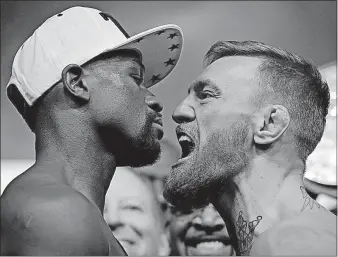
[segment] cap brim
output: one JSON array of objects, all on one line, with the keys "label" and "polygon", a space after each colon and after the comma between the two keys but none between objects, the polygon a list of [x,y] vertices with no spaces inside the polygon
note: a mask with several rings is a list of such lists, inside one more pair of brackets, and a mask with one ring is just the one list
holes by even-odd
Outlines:
[{"label": "cap brim", "polygon": [[135,49],[141,52],[142,56],[142,62],[145,68],[144,81],[144,86],[148,88],[163,80],[173,69],[177,64],[181,54],[183,43],[183,37],[182,30],[178,26],[171,24],[170,24],[157,27],[138,34],[129,38],[121,44],[103,52],[106,52],[123,49]]}]

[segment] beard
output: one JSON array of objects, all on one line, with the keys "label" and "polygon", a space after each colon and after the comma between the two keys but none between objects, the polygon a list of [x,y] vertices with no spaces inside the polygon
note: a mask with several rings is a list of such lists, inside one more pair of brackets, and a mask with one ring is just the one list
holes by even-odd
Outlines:
[{"label": "beard", "polygon": [[217,130],[208,136],[206,141],[207,143],[202,149],[195,149],[191,156],[184,163],[172,168],[170,175],[166,178],[163,195],[167,201],[178,208],[188,209],[203,208],[211,202],[221,194],[226,186],[227,180],[238,174],[249,165],[251,156],[250,152],[251,142],[249,139],[251,125],[247,117],[239,117],[225,129]]},{"label": "beard", "polygon": [[153,130],[153,126],[152,125],[155,117],[151,113],[147,117],[145,122],[137,136],[131,137],[119,129],[113,129],[114,131],[102,128],[100,131],[101,138],[107,138],[104,140],[106,147],[108,147],[115,157],[116,161],[116,165],[119,167],[128,166],[135,168],[154,164],[159,158],[161,153],[161,146],[158,139],[156,134]]},{"label": "beard", "polygon": [[128,163],[128,166],[135,168],[140,167],[151,165],[155,163],[159,159],[161,152],[161,146],[158,140],[156,135],[153,131],[152,124],[154,120],[148,119],[147,120],[139,135],[136,137],[131,139],[128,145],[129,146],[128,155],[125,159],[124,163]]}]

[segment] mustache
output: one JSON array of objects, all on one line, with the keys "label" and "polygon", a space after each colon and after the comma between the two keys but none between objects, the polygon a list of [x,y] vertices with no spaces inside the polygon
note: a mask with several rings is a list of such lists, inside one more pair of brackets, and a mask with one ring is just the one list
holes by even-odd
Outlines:
[{"label": "mustache", "polygon": [[162,125],[163,125],[162,116],[162,114],[157,112],[151,111],[153,112],[148,112],[147,117],[146,119],[148,124],[152,124],[153,122],[160,123]]},{"label": "mustache", "polygon": [[182,134],[182,133],[186,134],[192,138],[195,142],[199,139],[199,135],[198,135],[196,126],[190,123],[183,123],[178,125],[175,130],[176,130],[176,135]]}]

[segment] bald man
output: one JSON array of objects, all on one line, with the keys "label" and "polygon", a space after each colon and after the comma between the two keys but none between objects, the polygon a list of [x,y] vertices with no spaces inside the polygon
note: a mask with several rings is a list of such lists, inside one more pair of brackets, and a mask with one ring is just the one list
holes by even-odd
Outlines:
[{"label": "bald man", "polygon": [[152,189],[150,180],[144,175],[142,175],[129,168],[117,168],[113,179],[106,195],[106,199],[104,211],[104,217],[114,235],[122,245],[126,251],[128,255],[135,256],[165,256],[169,254],[169,246],[168,239],[164,230],[164,222],[159,204],[156,198],[155,192]]}]

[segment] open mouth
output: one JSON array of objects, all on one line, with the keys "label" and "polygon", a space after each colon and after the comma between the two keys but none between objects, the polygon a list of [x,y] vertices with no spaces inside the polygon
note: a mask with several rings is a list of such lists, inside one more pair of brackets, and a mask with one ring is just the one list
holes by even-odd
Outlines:
[{"label": "open mouth", "polygon": [[216,239],[206,239],[202,240],[189,240],[186,244],[187,248],[186,249],[187,253],[185,254],[190,255],[229,255],[231,254],[233,249],[232,248],[230,240]]},{"label": "open mouth", "polygon": [[187,158],[193,151],[195,147],[195,144],[193,140],[190,136],[183,132],[177,132],[177,136],[179,144],[180,144],[182,150],[181,159]]}]

